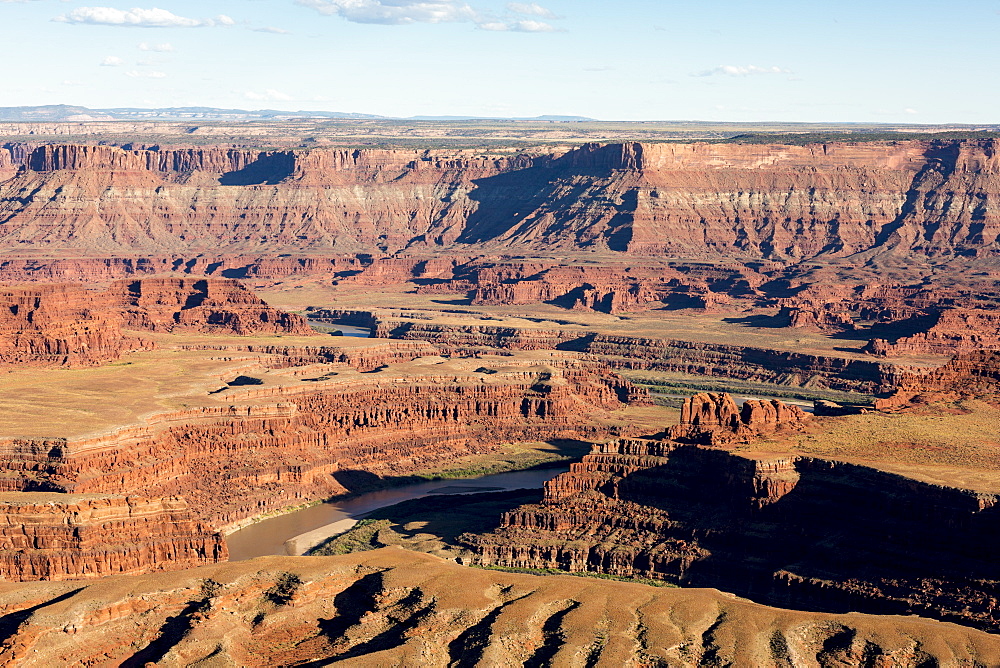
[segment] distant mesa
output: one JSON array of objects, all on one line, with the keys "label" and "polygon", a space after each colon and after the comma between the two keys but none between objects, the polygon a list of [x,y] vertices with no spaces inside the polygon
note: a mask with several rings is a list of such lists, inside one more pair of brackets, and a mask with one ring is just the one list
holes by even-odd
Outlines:
[{"label": "distant mesa", "polygon": [[65,121],[154,120],[201,120],[205,121],[325,119],[368,120],[462,121],[471,120],[494,120],[572,122],[593,121],[594,119],[582,116],[564,115],[542,115],[534,117],[452,116],[413,116],[405,119],[380,115],[350,112],[318,111],[290,111],[266,109],[253,110],[192,106],[188,107],[144,108],[123,107],[96,109],[71,105],[42,105],[34,106],[0,107],[0,121],[18,122]]}]

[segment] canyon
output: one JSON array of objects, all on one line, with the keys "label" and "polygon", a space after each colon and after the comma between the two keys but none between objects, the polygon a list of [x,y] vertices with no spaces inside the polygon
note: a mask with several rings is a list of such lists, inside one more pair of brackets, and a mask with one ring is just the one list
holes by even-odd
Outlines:
[{"label": "canyon", "polygon": [[697,394],[685,402],[680,423],[658,438],[624,438],[600,444],[567,472],[547,482],[543,501],[507,512],[495,533],[468,537],[482,565],[591,572],[658,579],[694,587],[714,587],[774,605],[831,612],[858,611],[879,614],[914,614],[957,622],[995,632],[1000,628],[995,593],[1000,574],[993,559],[997,522],[995,509],[1000,491],[995,475],[976,488],[924,482],[869,458],[813,456],[786,447],[784,452],[772,441],[761,447],[760,435],[778,430],[801,431],[808,422],[796,407],[749,401],[739,411],[728,394]]},{"label": "canyon", "polygon": [[[448,361],[427,343],[338,337],[338,344],[323,344],[321,335],[206,336],[198,331],[157,336],[151,349],[122,356],[117,366],[78,370],[70,377],[62,368],[9,370],[0,403],[7,414],[0,427],[8,436],[0,440],[0,489],[29,507],[34,494],[52,506],[53,499],[91,499],[103,503],[126,491],[129,503],[163,504],[186,514],[190,535],[181,536],[208,562],[226,558],[224,547],[204,548],[254,519],[298,505],[367,489],[521,441],[598,437],[628,429],[622,410],[645,402],[645,392],[589,363],[561,355],[536,354]],[[129,521],[109,514],[99,524],[111,533],[76,544],[59,536],[15,539],[2,551],[24,567],[3,570],[3,579],[53,579],[190,567],[194,558],[143,546],[178,520],[151,514],[144,529],[129,529]],[[46,515],[54,525],[77,526],[78,518],[101,512],[56,504]],[[31,510],[14,510],[7,512],[12,527],[32,527],[38,521]],[[97,398],[99,405],[81,412],[83,398]],[[231,328],[242,321],[222,320]]]},{"label": "canyon", "polygon": [[[997,662],[996,517],[1000,487],[997,392],[1000,339],[996,261],[1000,228],[1000,165],[995,138],[789,144],[629,142],[515,149],[260,148],[86,140],[0,142],[0,639],[0,656],[13,665],[54,665],[82,659],[94,665],[293,665],[330,660],[519,665],[917,665]],[[399,548],[332,557],[266,558],[230,564],[224,536],[266,516],[329,499],[477,467],[536,443],[573,443],[588,454],[546,484],[543,499],[505,511],[496,530],[462,535],[463,566]],[[677,584],[683,589],[545,574],[547,570]],[[339,336],[338,328],[361,328],[370,338]]]}]

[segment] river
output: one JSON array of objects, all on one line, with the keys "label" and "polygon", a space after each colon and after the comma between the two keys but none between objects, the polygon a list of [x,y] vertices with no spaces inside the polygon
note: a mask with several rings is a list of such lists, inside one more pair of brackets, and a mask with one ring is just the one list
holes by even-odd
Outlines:
[{"label": "river", "polygon": [[433,495],[448,494],[460,495],[525,488],[541,488],[544,482],[569,469],[563,466],[536,470],[508,472],[471,479],[444,480],[413,484],[365,493],[343,500],[336,500],[308,507],[263,520],[231,534],[227,538],[231,561],[239,561],[267,555],[287,555],[286,542],[296,537],[345,520],[355,520],[374,510],[412,499]]},{"label": "river", "polygon": [[312,320],[308,320],[310,327],[316,331],[322,333],[328,333],[336,331],[340,331],[345,336],[367,338],[371,338],[371,329],[357,326],[336,324],[331,324]]}]

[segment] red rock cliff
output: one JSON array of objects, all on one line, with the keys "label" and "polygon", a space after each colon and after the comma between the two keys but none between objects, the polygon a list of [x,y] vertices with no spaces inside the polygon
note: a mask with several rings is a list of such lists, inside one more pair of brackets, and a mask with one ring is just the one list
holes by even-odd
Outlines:
[{"label": "red rock cliff", "polygon": [[226,560],[228,553],[221,535],[194,520],[183,499],[174,497],[153,499],[104,495],[73,495],[46,493],[6,493],[0,495],[0,578],[13,581],[94,578],[118,574],[137,574],[163,570],[177,570]]},{"label": "red rock cliff", "polygon": [[[803,608],[930,616],[994,631],[1000,628],[994,593],[1000,574],[990,555],[998,548],[997,496],[924,483],[863,466],[798,456],[776,457],[754,456],[663,440],[623,439],[600,445],[567,472],[546,483],[544,501],[504,513],[500,528],[489,534],[466,537],[483,564],[520,568],[545,568],[659,578],[696,587],[715,587],[770,604]],[[712,411],[708,418],[727,417]]]},{"label": "red rock cliff", "polygon": [[0,288],[0,366],[14,365],[59,366],[78,367],[95,365],[116,359],[124,352],[151,347],[153,343],[122,333],[121,319],[108,305],[104,297],[74,285],[47,284]]},{"label": "red rock cliff", "polygon": [[718,144],[588,145],[559,156],[494,158],[436,151],[351,151],[319,149],[292,153],[221,149],[133,151],[104,146],[46,146],[34,150],[24,171],[0,185],[0,243],[47,252],[68,248],[136,253],[213,252],[261,247],[332,252],[365,252],[446,246],[523,252],[546,252],[589,249],[630,253],[758,260],[848,256],[857,253],[915,253],[929,257],[995,253],[999,224],[994,204],[1000,195],[995,141],[989,140],[791,146]]},{"label": "red rock cliff", "polygon": [[506,442],[609,433],[610,428],[592,419],[622,406],[619,395],[628,400],[628,383],[581,368],[528,365],[495,368],[493,373],[474,371],[481,362],[469,362],[470,371],[446,375],[382,373],[349,378],[347,382],[307,383],[301,387],[230,390],[232,405],[159,416],[142,425],[87,439],[11,439],[0,443],[0,483],[6,491],[45,490],[81,493],[127,493],[153,497],[184,495],[196,516],[216,528],[233,528],[249,518],[303,502],[341,494],[377,480],[439,465],[464,455],[491,451]]}]

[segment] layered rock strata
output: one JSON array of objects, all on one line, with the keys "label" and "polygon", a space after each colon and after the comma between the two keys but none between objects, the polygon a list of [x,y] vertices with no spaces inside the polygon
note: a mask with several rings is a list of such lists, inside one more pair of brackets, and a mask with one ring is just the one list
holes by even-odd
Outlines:
[{"label": "layered rock strata", "polygon": [[[628,438],[598,446],[578,464],[546,484],[544,501],[505,513],[500,529],[483,536],[467,536],[483,564],[513,567],[547,568],[657,578],[690,586],[715,587],[770,604],[835,612],[857,611],[885,614],[919,614],[995,631],[1000,630],[1000,613],[995,602],[1000,573],[991,555],[1000,547],[997,495],[930,484],[860,465],[801,456],[758,456],[664,440]],[[721,411],[717,417],[731,420],[731,411]]]},{"label": "layered rock strata", "polygon": [[503,350],[539,350],[554,349],[583,354],[612,368],[669,371],[703,376],[732,378],[760,382],[815,387],[872,394],[889,392],[894,387],[895,367],[877,361],[768,349],[759,347],[710,343],[638,336],[592,333],[581,330],[556,330],[488,325],[454,325],[406,319],[376,318],[372,336],[431,342],[443,352],[459,355],[473,355]]},{"label": "layered rock strata", "polygon": [[883,339],[873,339],[867,347],[867,351],[878,356],[888,356],[917,353],[946,354],[950,355],[985,348],[1000,349],[1000,315],[994,310],[967,308],[949,308],[930,313],[925,318],[918,331],[891,341]]},{"label": "layered rock strata", "polygon": [[102,296],[91,293],[79,286],[59,284],[48,284],[0,288],[0,366],[55,366],[78,367],[92,366],[116,359],[125,352],[153,347],[152,342],[122,331],[122,322],[115,312],[108,309]]},{"label": "layered rock strata", "polygon": [[1000,641],[990,634],[914,617],[822,614],[768,608],[710,590],[672,589],[565,576],[547,577],[469,569],[426,555],[389,548],[337,557],[269,558],[133,579],[110,578],[99,584],[41,583],[21,586],[1,585],[0,621],[6,630],[0,661],[25,668],[63,664],[188,666],[206,663],[254,667],[338,663],[364,665],[587,665],[604,668],[627,665],[695,666],[713,663],[737,665],[857,665],[867,662],[883,666],[958,665],[994,665],[1000,661]]},{"label": "layered rock strata", "polygon": [[90,494],[17,493],[0,493],[0,578],[7,580],[57,580],[101,577],[122,574],[137,574],[163,570],[178,570],[226,560],[228,554],[223,536],[194,520],[184,499],[175,497],[153,499]]},{"label": "layered rock strata", "polygon": [[159,415],[138,426],[123,428],[109,434],[79,439],[7,439],[0,442],[0,488],[11,491],[54,491],[72,493],[128,493],[151,497],[183,495],[197,518],[215,528],[232,529],[254,517],[292,505],[367,488],[383,480],[446,463],[464,455],[489,452],[507,442],[607,434],[613,428],[595,419],[637,395],[628,383],[581,366],[560,368],[531,362],[488,368],[475,361],[460,368],[386,371],[376,374],[345,374],[341,364],[298,385],[227,390],[226,399],[231,404]]},{"label": "layered rock strata", "polygon": [[137,280],[112,283],[106,293],[114,309],[122,313],[124,326],[131,329],[168,332],[224,333],[237,335],[284,334],[307,336],[316,334],[301,316],[280,311],[269,306],[253,292],[236,280],[221,278],[204,279],[184,278],[145,278]]},{"label": "layered rock strata", "polygon": [[984,398],[994,402],[1000,390],[1000,351],[982,350],[957,355],[942,367],[923,373],[915,372],[904,374],[900,377],[896,391],[889,397],[876,400],[875,407],[882,410],[941,401],[954,401],[973,398]]},{"label": "layered rock strata", "polygon": [[292,152],[225,149],[127,150],[110,146],[38,146],[0,190],[0,243],[19,248],[156,253],[254,249],[266,241],[272,249],[365,252],[444,246],[520,252],[591,249],[634,254],[781,260],[904,252],[929,257],[995,253],[997,231],[998,165],[994,140],[971,140],[794,146],[710,144],[590,144],[560,155],[491,157],[437,151],[315,150]]},{"label": "layered rock strata", "polygon": [[707,445],[720,445],[738,442],[750,442],[758,436],[781,430],[796,429],[811,417],[799,407],[788,405],[778,400],[746,400],[740,408],[728,393],[698,393],[685,400],[682,406],[680,424],[670,427],[668,434],[672,439]]},{"label": "layered rock strata", "polygon": [[117,359],[125,352],[153,348],[154,342],[123,330],[172,331],[237,334],[279,334],[316,335],[302,317],[273,309],[239,282],[229,279],[145,279],[115,283],[103,292],[89,291],[76,284],[36,284],[0,288],[0,366],[55,366],[76,367],[93,366]]}]

